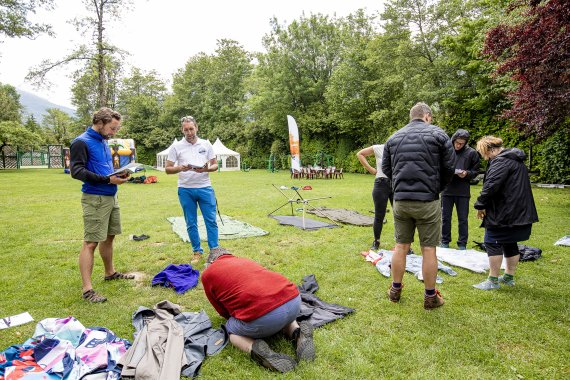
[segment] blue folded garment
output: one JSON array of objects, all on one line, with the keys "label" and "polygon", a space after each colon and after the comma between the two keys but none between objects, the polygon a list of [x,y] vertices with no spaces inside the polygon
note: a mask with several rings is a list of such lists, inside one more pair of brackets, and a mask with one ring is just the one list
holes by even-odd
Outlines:
[{"label": "blue folded garment", "polygon": [[163,270],[153,277],[152,286],[160,285],[173,288],[178,294],[182,294],[188,290],[194,287],[198,284],[199,276],[199,271],[192,268],[191,264],[184,264],[178,265],[170,264]]}]

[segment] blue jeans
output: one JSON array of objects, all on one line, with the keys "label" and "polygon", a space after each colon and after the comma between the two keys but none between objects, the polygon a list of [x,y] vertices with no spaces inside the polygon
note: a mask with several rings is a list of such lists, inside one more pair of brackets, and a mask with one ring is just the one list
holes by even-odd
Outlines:
[{"label": "blue jeans", "polygon": [[216,218],[216,200],[214,191],[212,186],[201,188],[178,188],[178,197],[183,211],[188,233],[192,246],[193,251],[203,253],[203,250],[200,245],[200,238],[198,230],[197,217],[197,207],[199,206],[206,226],[208,245],[210,249],[218,247],[218,228]]},{"label": "blue jeans", "polygon": [[226,324],[226,329],[228,333],[257,339],[269,337],[275,334],[291,323],[296,320],[301,308],[301,298],[299,294],[298,296],[253,321],[247,322],[231,317]]}]

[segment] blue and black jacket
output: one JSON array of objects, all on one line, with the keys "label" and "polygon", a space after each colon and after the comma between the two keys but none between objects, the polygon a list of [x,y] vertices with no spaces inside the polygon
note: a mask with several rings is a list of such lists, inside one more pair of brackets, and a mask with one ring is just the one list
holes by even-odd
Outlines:
[{"label": "blue and black jacket", "polygon": [[107,142],[100,133],[90,128],[82,134],[72,141],[70,148],[70,171],[72,177],[83,182],[82,191],[84,193],[98,195],[114,196],[117,191],[117,185],[110,184],[108,175],[114,172],[113,163],[111,153]]}]

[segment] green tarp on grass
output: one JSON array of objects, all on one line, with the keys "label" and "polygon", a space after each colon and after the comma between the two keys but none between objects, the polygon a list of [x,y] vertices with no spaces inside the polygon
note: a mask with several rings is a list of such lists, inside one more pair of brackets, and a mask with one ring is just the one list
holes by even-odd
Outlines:
[{"label": "green tarp on grass", "polygon": [[[236,239],[250,237],[267,235],[269,232],[241,221],[237,220],[225,215],[222,215],[223,225],[218,216],[217,219],[219,240],[223,240]],[[187,233],[186,223],[183,217],[170,217],[166,219],[172,224],[172,228],[175,233],[181,237],[184,242],[189,242],[190,240]],[[207,241],[207,234],[205,224],[201,215],[198,215],[198,228],[201,241]]]}]

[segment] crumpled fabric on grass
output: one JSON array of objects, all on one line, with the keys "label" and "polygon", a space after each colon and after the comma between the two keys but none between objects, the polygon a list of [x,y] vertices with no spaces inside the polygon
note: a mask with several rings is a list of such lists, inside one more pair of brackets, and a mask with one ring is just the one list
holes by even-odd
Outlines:
[{"label": "crumpled fabric on grass", "polygon": [[[218,230],[218,238],[221,240],[226,240],[250,237],[268,235],[270,233],[260,228],[222,214],[222,222],[218,216],[217,218]],[[173,231],[185,242],[190,242],[185,221],[183,217],[168,217],[167,221],[171,223]],[[200,214],[198,217],[198,232],[202,241],[207,241],[207,233],[204,221]]]},{"label": "crumpled fabric on grass", "polygon": [[[412,273],[418,280],[423,281],[422,268],[423,257],[415,254],[408,254],[406,257],[406,271]],[[381,259],[375,263],[375,266],[380,273],[386,277],[392,276],[390,270],[392,257],[394,253],[393,251],[384,250],[380,250],[376,253],[383,255]],[[458,274],[454,270],[438,261],[438,270],[455,277]],[[444,282],[443,278],[438,275],[436,278],[436,283],[440,284]]]}]

